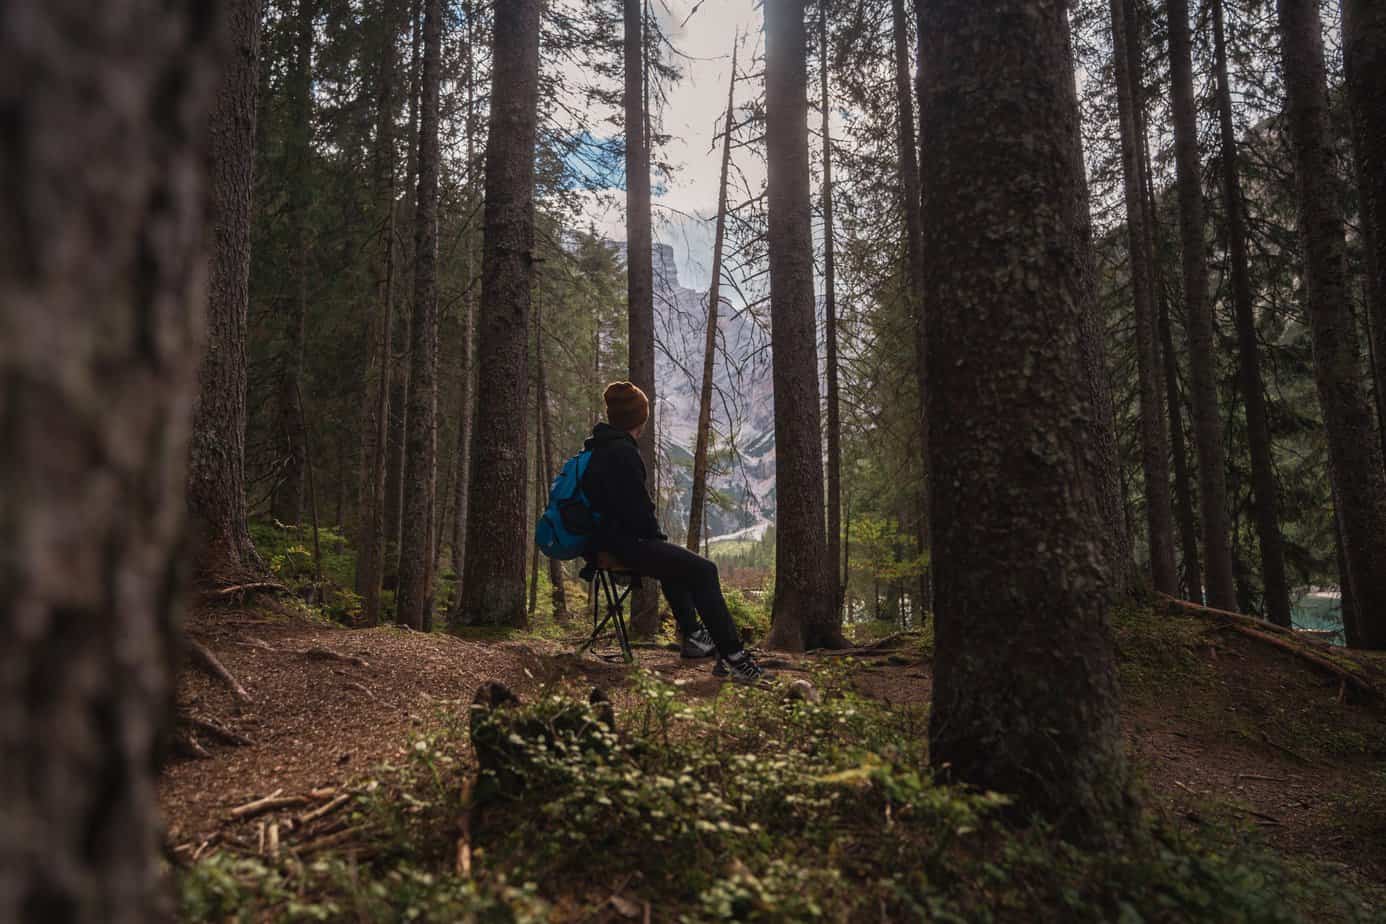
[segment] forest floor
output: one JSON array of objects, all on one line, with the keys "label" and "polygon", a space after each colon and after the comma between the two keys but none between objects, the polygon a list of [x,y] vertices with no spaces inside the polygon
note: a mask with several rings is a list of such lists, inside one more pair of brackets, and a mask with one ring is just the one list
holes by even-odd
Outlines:
[{"label": "forest floor", "polygon": [[[355,830],[342,823],[328,826],[335,804],[383,765],[405,761],[418,738],[465,717],[474,693],[483,682],[499,681],[526,701],[557,689],[583,696],[594,686],[611,695],[619,722],[649,693],[640,677],[662,678],[686,700],[713,703],[723,686],[707,661],[688,663],[663,646],[638,649],[639,671],[591,655],[575,656],[572,643],[538,639],[478,640],[394,628],[345,629],[269,607],[205,608],[190,613],[186,630],[211,650],[248,691],[251,701],[239,701],[225,684],[199,671],[184,670],[178,695],[181,712],[214,722],[249,742],[238,746],[199,734],[209,757],[173,761],[160,787],[174,856],[181,864],[226,850],[245,855],[276,854],[279,841],[329,850]],[[1147,809],[1170,828],[1209,833],[1229,845],[1260,844],[1317,879],[1339,884],[1386,910],[1386,703],[1370,702],[1323,666],[1210,619],[1146,609],[1119,614],[1116,623],[1123,693],[1122,722],[1137,785]],[[815,677],[830,663],[860,697],[900,712],[923,739],[931,682],[931,637],[907,634],[844,654],[766,655],[766,664],[786,680]],[[1386,658],[1353,654],[1352,672],[1386,691]],[[615,903],[573,919],[622,920],[631,910],[619,901],[622,883],[607,884]],[[233,816],[236,809],[268,796],[280,801]],[[459,762],[470,763],[465,736],[458,736]],[[1306,642],[1311,655],[1327,649]]]}]

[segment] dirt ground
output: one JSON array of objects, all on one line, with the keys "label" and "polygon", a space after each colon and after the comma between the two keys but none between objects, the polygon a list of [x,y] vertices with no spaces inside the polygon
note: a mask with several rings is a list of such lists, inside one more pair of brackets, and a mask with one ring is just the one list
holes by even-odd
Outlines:
[{"label": "dirt ground", "polygon": [[[546,684],[603,687],[621,707],[629,668],[593,655],[576,656],[570,643],[542,641],[479,642],[388,627],[352,630],[256,610],[217,608],[192,613],[188,633],[211,649],[251,695],[251,702],[238,702],[226,685],[201,671],[185,670],[179,687],[180,710],[215,721],[252,742],[238,747],[199,734],[209,758],[174,760],[160,786],[173,848],[188,856],[241,823],[228,820],[231,809],[265,796],[317,793],[303,805],[316,805],[381,763],[400,757],[412,734],[467,706],[479,684],[499,680],[524,698]],[[1197,690],[1138,691],[1124,699],[1123,723],[1134,771],[1149,806],[1180,826],[1231,825],[1259,831],[1267,843],[1289,856],[1311,859],[1374,891],[1386,885],[1386,717],[1382,706],[1353,705],[1337,682],[1295,656],[1234,633],[1213,633],[1194,653],[1215,680]],[[918,652],[884,650],[856,651],[851,675],[860,694],[898,705],[924,706],[930,696],[931,666]],[[637,651],[640,664],[675,682],[688,697],[712,697],[724,681],[711,675],[711,661],[681,662],[676,652],[650,646]],[[786,680],[806,675],[816,660],[834,655],[765,658]]]}]

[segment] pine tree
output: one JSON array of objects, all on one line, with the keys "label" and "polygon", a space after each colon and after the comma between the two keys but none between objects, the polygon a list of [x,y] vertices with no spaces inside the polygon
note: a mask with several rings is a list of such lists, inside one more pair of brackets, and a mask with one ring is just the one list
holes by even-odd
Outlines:
[{"label": "pine tree", "polygon": [[1136,52],[1129,47],[1128,15],[1125,0],[1110,0],[1114,56],[1113,69],[1117,88],[1131,280],[1135,313],[1135,342],[1139,388],[1141,455],[1145,482],[1147,526],[1151,557],[1152,580],[1155,590],[1175,596],[1178,592],[1169,483],[1169,446],[1160,391],[1151,263],[1137,126],[1137,89],[1130,60]]},{"label": "pine tree", "polygon": [[775,416],[777,528],[774,611],[767,646],[793,651],[845,645],[837,619],[824,527],[824,485],[819,405],[808,142],[806,35],[803,0],[766,0],[766,128],[768,191],[768,238]]},{"label": "pine tree", "polygon": [[1200,512],[1203,535],[1203,562],[1209,605],[1229,611],[1237,608],[1231,554],[1222,423],[1215,368],[1215,325],[1208,290],[1208,273],[1196,102],[1193,84],[1192,43],[1187,0],[1165,0],[1169,23],[1173,119],[1182,251],[1183,285],[1192,386],[1194,433],[1198,459]]},{"label": "pine tree", "polygon": [[0,333],[5,436],[0,441],[0,534],[6,561],[0,572],[0,695],[6,705],[0,728],[0,920],[141,923],[169,918],[156,777],[173,696],[191,406],[197,394],[205,299],[207,147],[223,47],[244,59],[246,33],[221,36],[222,26],[246,26],[245,9],[233,17],[199,2],[141,3],[111,0],[96,11],[86,0],[8,0],[0,33],[0,85],[6,86],[6,139],[0,149],[0,242]]},{"label": "pine tree", "polygon": [[1288,628],[1291,624],[1291,608],[1277,508],[1278,491],[1273,463],[1269,422],[1261,372],[1248,253],[1243,196],[1228,69],[1223,5],[1222,0],[1212,0],[1219,121],[1220,155],[1227,242],[1231,267],[1232,298],[1236,318],[1241,384],[1247,422],[1254,513],[1261,558],[1266,614],[1272,623]]},{"label": "pine tree", "polygon": [[[842,461],[836,287],[836,251],[833,206],[832,141],[830,119],[828,20],[832,0],[820,0],[819,25],[820,104],[823,177],[822,184],[824,299],[826,402],[827,541],[828,559],[833,569],[833,599],[837,621],[841,624],[848,575],[844,566],[840,572],[837,564],[843,555],[842,490],[841,473]],[[921,595],[918,611],[922,615],[927,605],[927,596]],[[921,542],[926,539],[927,519],[922,517]],[[907,208],[915,208],[916,199],[905,204]],[[905,90],[907,96],[911,91],[907,84]],[[927,578],[923,587],[927,593]]]},{"label": "pine tree", "polygon": [[194,410],[187,493],[195,549],[193,567],[199,580],[235,582],[261,572],[264,567],[250,539],[247,522],[244,467],[246,420],[246,345],[249,292],[251,203],[254,185],[254,162],[260,35],[260,0],[239,0],[227,8],[233,49],[220,85],[211,122],[212,210],[214,245],[210,269],[208,308],[208,341],[199,374],[200,388]]},{"label": "pine tree", "polygon": [[524,554],[530,543],[525,516],[528,475],[526,411],[530,295],[533,270],[535,147],[537,127],[540,0],[515,0],[495,6],[490,129],[486,154],[483,263],[477,350],[478,361],[477,412],[473,443],[466,558],[459,620],[471,623],[524,626]]},{"label": "pine tree", "polygon": [[418,160],[418,182],[414,236],[414,283],[408,397],[407,449],[404,472],[404,527],[401,537],[396,622],[417,629],[424,629],[431,603],[434,553],[434,506],[436,502],[437,308],[437,220],[439,168],[439,97],[441,77],[442,13],[441,0],[428,0],[425,9]]},{"label": "pine tree", "polygon": [[[657,459],[655,357],[650,172],[650,152],[647,134],[646,39],[643,0],[624,0],[624,96],[627,231],[629,380],[643,390],[649,401],[649,419],[638,441],[647,472],[647,487],[654,497]],[[631,630],[641,637],[651,637],[659,630],[659,598],[652,581],[633,592],[631,603]]]},{"label": "pine tree", "polygon": [[1115,659],[1106,616],[1118,580],[1103,549],[1108,537],[1100,475],[1090,459],[1089,425],[1097,416],[1085,370],[1070,355],[1080,345],[1095,295],[1087,246],[1083,164],[1074,138],[1077,117],[1065,2],[1006,0],[982,6],[968,0],[926,0],[922,5],[922,123],[931,148],[923,172],[927,263],[925,295],[929,305],[931,455],[936,566],[936,659],[930,759],[943,774],[1015,796],[1018,812],[1037,812],[1077,839],[1101,841],[1124,813],[1125,776],[1118,722]]},{"label": "pine tree", "polygon": [[1345,233],[1329,133],[1328,102],[1319,9],[1315,0],[1278,0],[1287,97],[1289,135],[1295,163],[1299,231],[1303,244],[1304,297],[1313,341],[1315,379],[1324,418],[1329,454],[1329,475],[1336,496],[1350,590],[1358,606],[1360,637],[1365,648],[1386,648],[1386,479],[1369,403],[1362,387],[1358,339],[1346,286]]}]

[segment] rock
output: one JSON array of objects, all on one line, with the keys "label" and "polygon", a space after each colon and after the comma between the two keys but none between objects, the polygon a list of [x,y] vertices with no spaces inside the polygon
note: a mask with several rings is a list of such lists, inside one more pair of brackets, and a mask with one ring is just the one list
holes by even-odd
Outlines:
[{"label": "rock", "polygon": [[815,688],[811,682],[805,679],[797,679],[790,684],[783,695],[784,701],[802,701],[818,704],[821,700],[821,693]]}]

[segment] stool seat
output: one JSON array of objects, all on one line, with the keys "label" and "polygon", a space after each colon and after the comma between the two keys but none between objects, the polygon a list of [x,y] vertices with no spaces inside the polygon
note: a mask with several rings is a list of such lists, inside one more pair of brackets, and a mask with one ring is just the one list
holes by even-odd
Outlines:
[{"label": "stool seat", "polygon": [[630,569],[608,552],[599,552],[596,557],[595,564],[598,569],[611,572],[630,573]]}]

